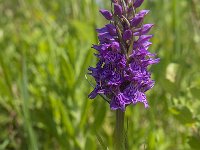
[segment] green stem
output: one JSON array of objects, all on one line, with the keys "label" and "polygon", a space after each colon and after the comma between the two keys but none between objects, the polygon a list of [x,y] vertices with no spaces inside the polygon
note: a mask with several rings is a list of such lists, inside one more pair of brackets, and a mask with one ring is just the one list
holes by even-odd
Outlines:
[{"label": "green stem", "polygon": [[126,113],[120,110],[117,110],[116,113],[116,124],[115,129],[114,142],[114,146],[115,150],[125,150],[125,143],[124,128],[124,114]]}]

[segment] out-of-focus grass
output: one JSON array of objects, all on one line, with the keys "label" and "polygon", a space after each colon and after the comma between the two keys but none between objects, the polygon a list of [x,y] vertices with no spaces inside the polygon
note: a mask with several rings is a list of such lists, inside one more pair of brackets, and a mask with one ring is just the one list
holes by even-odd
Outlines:
[{"label": "out-of-focus grass", "polygon": [[[112,148],[112,136],[114,120],[114,112],[110,111],[108,105],[100,98],[93,101],[87,99],[87,95],[92,89],[83,76],[87,73],[87,66],[95,64],[96,59],[92,56],[95,51],[90,48],[92,44],[98,42],[96,37],[95,28],[102,26],[105,22],[98,12],[98,7],[105,7],[109,8],[110,2],[106,1],[82,0],[59,0],[55,1],[29,0],[0,0],[0,109],[0,127],[1,131],[0,140],[0,149],[67,149],[71,150],[84,149],[88,150],[101,149],[99,141]],[[185,149],[197,149],[200,147],[199,142],[200,137],[199,133],[200,95],[200,73],[199,64],[200,53],[199,49],[200,45],[200,9],[198,0],[158,0],[145,1],[143,8],[151,9],[151,13],[146,17],[146,22],[155,23],[155,27],[152,32],[155,35],[152,41],[154,45],[150,48],[152,52],[157,52],[162,61],[159,64],[150,68],[153,73],[153,78],[157,81],[154,89],[147,93],[151,108],[146,110],[139,104],[128,108],[126,113],[128,145],[129,149],[148,149],[152,150]]]}]

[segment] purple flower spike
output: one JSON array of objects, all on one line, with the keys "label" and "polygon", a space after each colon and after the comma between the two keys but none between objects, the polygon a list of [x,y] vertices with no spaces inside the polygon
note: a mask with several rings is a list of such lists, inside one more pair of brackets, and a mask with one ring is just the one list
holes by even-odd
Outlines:
[{"label": "purple flower spike", "polygon": [[133,5],[136,9],[137,8],[140,7],[144,0],[136,0]]},{"label": "purple flower spike", "polygon": [[122,7],[118,4],[114,4],[114,13],[120,17],[122,17]]},{"label": "purple flower spike", "polygon": [[108,20],[112,20],[112,15],[108,10],[102,9],[100,11],[103,16]]},{"label": "purple flower spike", "polygon": [[[143,24],[143,20],[150,10],[142,10],[133,14],[132,10],[139,7],[143,2],[145,0],[135,0],[133,4],[131,4],[131,0],[126,0],[125,3],[129,6],[126,8],[124,8],[124,4],[120,1],[116,0],[111,0],[114,6],[114,10],[110,12],[107,10],[99,10],[102,14],[107,20],[111,20],[110,23],[101,28],[96,29],[99,41],[99,45],[93,45],[92,49],[95,49],[97,53],[95,55],[99,60],[95,67],[88,67],[89,75],[93,76],[96,82],[96,85],[93,91],[87,96],[91,99],[93,99],[99,94],[106,96],[106,101],[109,102],[111,110],[115,110],[119,109],[125,111],[127,106],[132,104],[143,103],[145,108],[149,107],[145,93],[153,87],[155,82],[151,78],[151,74],[148,70],[148,66],[154,64],[159,63],[160,59],[159,58],[155,58],[156,54],[151,54],[148,50],[152,43],[148,41],[154,36],[147,34],[153,26],[153,24]],[[112,17],[117,15],[119,17]],[[114,14],[110,13],[114,11]]]}]

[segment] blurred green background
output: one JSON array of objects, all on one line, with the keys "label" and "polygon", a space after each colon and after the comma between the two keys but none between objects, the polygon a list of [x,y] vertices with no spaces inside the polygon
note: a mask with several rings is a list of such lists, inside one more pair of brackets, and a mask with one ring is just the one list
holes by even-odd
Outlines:
[{"label": "blurred green background", "polygon": [[[96,37],[95,28],[103,26],[106,22],[98,12],[99,8],[109,8],[110,1],[104,0],[0,0],[0,150],[24,150],[28,149],[33,150],[88,150],[103,149],[104,145],[112,149],[113,128],[115,120],[115,115],[114,111],[110,111],[109,106],[99,97],[93,101],[88,99],[87,96],[92,89],[85,79],[88,66],[94,66],[96,60],[92,53],[96,52],[90,48],[92,44],[98,42]],[[146,22],[155,24],[154,29],[150,32],[155,35],[152,41],[154,45],[150,48],[151,52],[156,52],[161,59],[161,62],[149,69],[153,72],[153,77],[156,81],[155,87],[147,93],[150,105],[150,109],[144,109],[142,104],[128,107],[126,113],[126,132],[128,139],[127,145],[130,150],[200,150],[200,144],[200,33],[200,0],[146,0],[142,8],[150,9],[151,13],[146,18]]]}]

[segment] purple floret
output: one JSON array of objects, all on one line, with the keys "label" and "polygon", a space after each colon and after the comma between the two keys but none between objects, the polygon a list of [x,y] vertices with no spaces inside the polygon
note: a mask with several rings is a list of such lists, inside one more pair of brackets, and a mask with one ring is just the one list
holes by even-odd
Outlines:
[{"label": "purple floret", "polygon": [[102,9],[101,8],[100,13],[108,20],[112,20],[112,12],[111,14],[108,10]]},{"label": "purple floret", "polygon": [[129,40],[132,38],[132,31],[129,29],[127,30],[123,33],[123,40],[126,40],[124,41]]},{"label": "purple floret", "polygon": [[114,13],[120,17],[122,17],[122,13],[123,13],[122,7],[118,4],[114,4]]},{"label": "purple floret", "polygon": [[152,43],[148,41],[154,36],[147,34],[153,26],[153,24],[143,24],[144,17],[148,14],[149,10],[142,10],[133,14],[132,10],[136,11],[135,9],[139,7],[143,2],[145,0],[126,0],[125,4],[118,0],[113,0],[113,6],[114,10],[110,12],[107,10],[102,9],[100,11],[105,18],[111,22],[102,28],[96,30],[98,34],[99,44],[92,47],[94,49],[98,52],[95,55],[99,60],[95,67],[88,67],[89,74],[94,77],[96,84],[95,89],[87,96],[91,99],[94,99],[97,95],[102,94],[109,99],[110,107],[113,111],[119,109],[125,111],[126,107],[132,104],[143,103],[145,108],[149,107],[146,97],[145,92],[152,88],[155,83],[151,78],[151,74],[148,70],[148,66],[158,63],[160,60],[159,58],[155,58],[156,54],[151,54],[148,50]]},{"label": "purple floret", "polygon": [[140,7],[144,0],[136,0],[133,5],[135,8]]}]

